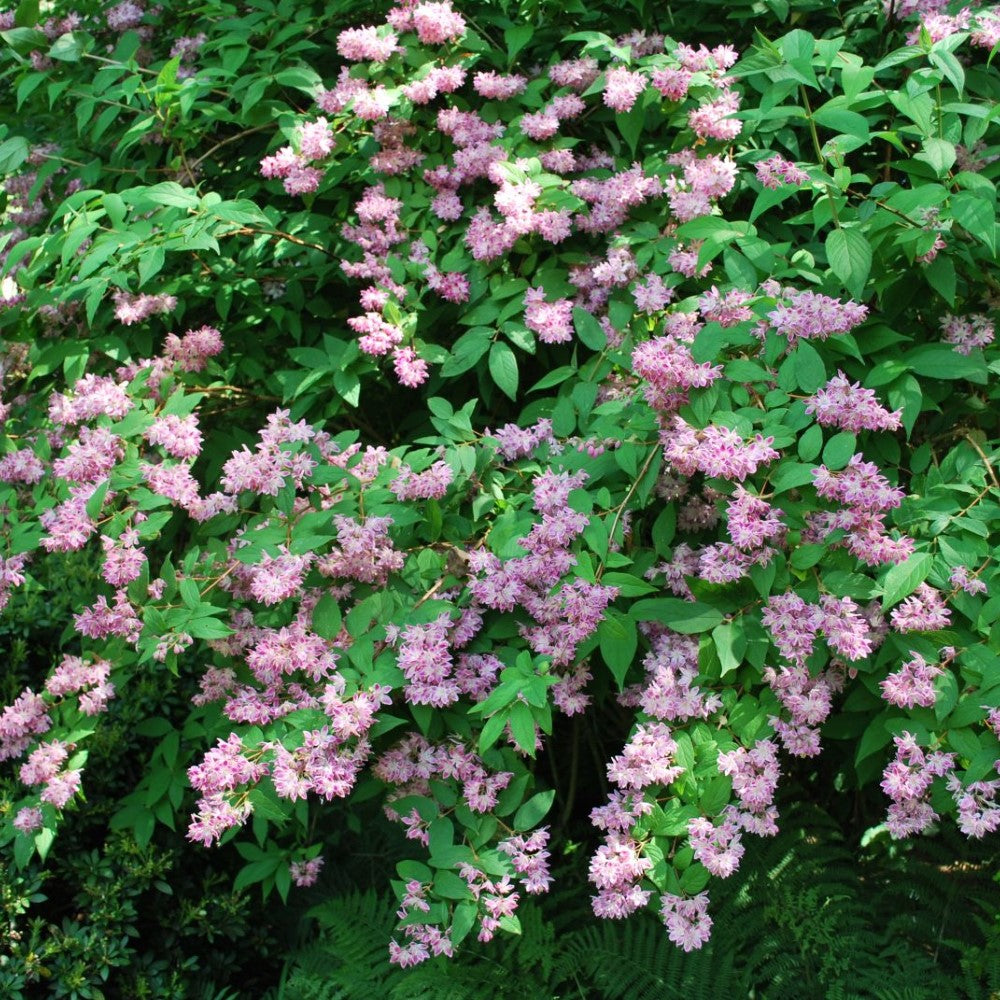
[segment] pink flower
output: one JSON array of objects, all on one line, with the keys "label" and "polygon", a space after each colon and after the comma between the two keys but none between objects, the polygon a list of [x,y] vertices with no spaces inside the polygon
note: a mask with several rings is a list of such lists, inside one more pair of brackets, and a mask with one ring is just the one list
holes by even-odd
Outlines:
[{"label": "pink flower", "polygon": [[937,698],[933,684],[934,678],[942,674],[943,670],[939,666],[931,664],[918,654],[914,654],[913,659],[907,662],[897,671],[889,674],[880,684],[883,698],[889,703],[900,707],[911,708],[918,705],[924,707],[933,707]]},{"label": "pink flower", "polygon": [[902,411],[898,410],[891,413],[881,405],[872,390],[861,387],[860,383],[850,383],[842,371],[838,370],[837,375],[811,397],[806,404],[806,412],[815,415],[818,423],[825,426],[833,426],[856,432],[863,429],[874,430],[894,430],[899,429]]},{"label": "pink flower", "polygon": [[377,27],[366,26],[342,31],[337,38],[337,51],[345,59],[352,61],[369,61],[384,63],[396,52],[400,50],[397,35],[390,31],[380,31]]},{"label": "pink flower", "polygon": [[808,181],[808,174],[793,163],[784,159],[776,154],[766,159],[755,162],[757,178],[765,188],[778,189],[783,185],[800,185]]},{"label": "pink flower", "polygon": [[574,331],[572,319],[573,302],[568,299],[559,299],[551,303],[546,301],[544,289],[532,288],[525,291],[524,302],[525,306],[524,321],[527,327],[537,333],[542,343],[565,343],[572,340]]},{"label": "pink flower", "polygon": [[298,134],[300,154],[305,160],[316,160],[323,159],[333,151],[333,136],[330,130],[329,124],[325,118],[321,117],[314,121],[304,123],[298,127]]},{"label": "pink flower", "polygon": [[309,860],[291,862],[289,867],[292,880],[297,887],[311,887],[317,880],[324,863],[324,859],[321,855]]},{"label": "pink flower", "polygon": [[630,71],[624,67],[615,67],[607,71],[603,100],[606,106],[619,113],[630,111],[639,96],[646,87],[646,78],[642,73]]},{"label": "pink flower", "polygon": [[202,436],[198,428],[198,418],[194,413],[182,418],[174,414],[169,414],[156,420],[144,433],[144,437],[152,444],[162,446],[169,455],[176,458],[196,458],[201,450]]},{"label": "pink flower", "polygon": [[442,44],[448,41],[457,41],[465,34],[466,22],[458,13],[453,10],[450,2],[426,2],[418,5],[412,12],[413,25],[421,42],[425,44]]},{"label": "pink flower", "polygon": [[395,373],[400,384],[409,388],[416,388],[425,382],[429,375],[427,363],[424,359],[420,358],[412,347],[404,347],[396,350],[393,355],[393,362]]},{"label": "pink flower", "polygon": [[708,941],[711,933],[712,921],[708,913],[708,894],[704,892],[690,899],[685,899],[665,892],[661,898],[660,914],[667,928],[670,940],[686,952],[699,949]]}]

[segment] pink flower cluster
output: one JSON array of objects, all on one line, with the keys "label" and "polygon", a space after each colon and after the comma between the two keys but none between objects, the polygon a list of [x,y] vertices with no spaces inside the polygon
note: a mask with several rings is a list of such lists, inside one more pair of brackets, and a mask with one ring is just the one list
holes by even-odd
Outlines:
[{"label": "pink flower cluster", "polygon": [[912,734],[905,732],[893,738],[896,750],[895,758],[884,769],[881,787],[892,801],[888,811],[888,829],[893,839],[903,839],[926,829],[939,817],[927,800],[933,778],[946,776],[954,768],[955,754],[936,751],[928,753],[921,749]]},{"label": "pink flower cluster", "polygon": [[568,501],[570,492],[584,483],[587,473],[558,473],[548,470],[535,478],[533,486],[534,507],[541,516],[526,536],[518,539],[518,545],[528,554],[502,562],[494,553],[480,549],[469,554],[470,592],[477,605],[501,611],[509,611],[520,605],[537,623],[520,626],[521,634],[536,653],[550,658],[555,666],[567,666],[574,661],[577,646],[595,631],[607,606],[617,595],[617,590],[578,578],[556,588],[576,562],[568,547],[586,527],[590,519],[571,508]]},{"label": "pink flower cluster", "polygon": [[534,425],[526,428],[514,423],[507,424],[495,431],[486,431],[487,435],[496,439],[499,444],[499,452],[506,460],[511,461],[528,456],[543,444],[554,443],[551,420],[543,418]]},{"label": "pink flower cluster", "polygon": [[995,340],[995,329],[993,321],[985,315],[977,314],[966,317],[959,317],[948,314],[942,317],[941,324],[944,342],[954,346],[957,353],[964,355],[970,355],[973,349],[986,347]]},{"label": "pink flower cluster", "polygon": [[19,554],[6,557],[0,557],[0,612],[6,607],[9,601],[11,589],[21,585],[25,582],[24,568],[28,560],[28,554]]},{"label": "pink flower cluster", "polygon": [[169,314],[177,308],[177,300],[175,296],[168,294],[144,294],[132,295],[124,290],[118,289],[112,294],[115,305],[114,313],[117,319],[125,325],[131,325],[143,321],[151,316],[161,314]]},{"label": "pink flower cluster", "polygon": [[72,746],[57,740],[42,742],[34,749],[20,769],[19,778],[25,785],[44,785],[40,795],[41,802],[49,804],[60,810],[79,792],[81,781],[81,771],[63,766],[67,761]]},{"label": "pink flower cluster", "polygon": [[47,703],[41,696],[26,688],[11,705],[5,707],[0,714],[0,762],[20,756],[28,747],[36,736],[48,731],[52,724]]},{"label": "pink flower cluster", "polygon": [[738,817],[743,829],[764,836],[776,835],[778,829],[776,824],[777,812],[773,800],[780,774],[777,756],[777,746],[770,740],[759,740],[750,750],[740,747],[718,755],[718,767],[720,772],[733,778],[733,790],[743,807]]},{"label": "pink flower cluster", "polygon": [[890,562],[897,563],[905,561],[913,551],[913,540],[905,536],[897,539],[890,537],[884,522],[886,511],[899,506],[904,496],[903,491],[890,485],[874,463],[864,462],[862,454],[856,454],[849,460],[846,468],[838,472],[821,465],[812,471],[813,479],[818,496],[845,504],[841,510],[833,512],[816,512],[806,516],[808,528],[803,534],[803,542],[823,542],[831,532],[842,530],[846,532],[843,538],[830,544],[843,547],[869,567]]},{"label": "pink flower cluster", "polygon": [[868,307],[852,302],[843,302],[815,292],[779,288],[773,281],[762,286],[765,293],[784,298],[786,302],[778,306],[766,316],[775,332],[786,337],[791,350],[800,339],[824,340],[832,335],[847,333],[864,321],[868,313]]},{"label": "pink flower cluster", "polygon": [[978,573],[970,578],[968,567],[959,564],[952,572],[949,578],[952,587],[962,590],[971,595],[985,594],[988,588],[984,580],[978,578]]},{"label": "pink flower cluster", "polygon": [[709,893],[703,892],[691,898],[687,899],[665,892],[661,899],[660,915],[667,929],[669,940],[686,952],[699,949],[710,939],[712,920],[708,913]]},{"label": "pink flower cluster", "polygon": [[687,389],[709,386],[722,375],[722,367],[708,362],[695,363],[688,344],[676,336],[668,335],[663,337],[656,337],[637,345],[633,351],[632,364],[635,374],[645,381],[644,392],[649,405],[655,410],[664,414],[674,412],[688,401]]},{"label": "pink flower cluster", "polygon": [[920,654],[914,654],[912,659],[903,664],[899,670],[888,674],[880,684],[883,698],[888,702],[899,707],[912,708],[918,705],[924,707],[933,707],[937,696],[934,687],[934,679],[944,673],[939,665],[929,663]]},{"label": "pink flower cluster", "polygon": [[742,481],[757,471],[759,465],[778,459],[779,453],[772,447],[773,437],[765,438],[759,434],[749,441],[745,441],[737,432],[729,428],[712,425],[700,430],[690,426],[679,416],[675,416],[671,427],[661,434],[665,458],[678,473],[689,476],[699,472],[711,477]]},{"label": "pink flower cluster", "polygon": [[384,584],[391,573],[401,570],[405,560],[405,554],[395,549],[388,532],[393,522],[390,517],[367,517],[362,523],[343,515],[334,515],[334,524],[337,531],[337,543],[329,552],[318,559],[316,564],[319,571],[326,577],[356,580],[365,583]]},{"label": "pink flower cluster", "polygon": [[397,52],[402,51],[398,44],[398,37],[394,32],[369,26],[342,30],[337,38],[337,50],[339,55],[350,61],[371,61],[381,63],[385,62]]},{"label": "pink flower cluster", "polygon": [[553,302],[546,302],[545,290],[532,288],[526,291],[524,298],[525,307],[524,320],[526,326],[538,334],[539,339],[544,343],[566,343],[573,340],[572,301],[568,299],[559,299]]},{"label": "pink flower cluster", "polygon": [[770,632],[775,645],[784,657],[797,667],[803,667],[812,651],[815,637],[819,633],[824,634],[831,649],[848,660],[856,661],[872,653],[873,647],[870,623],[861,615],[858,605],[850,597],[838,598],[828,594],[822,595],[818,605],[810,604],[791,590],[783,594],[772,595],[767,601],[762,616],[762,623]]},{"label": "pink flower cluster", "polygon": [[1000,802],[996,799],[1000,791],[1000,779],[974,781],[964,786],[956,774],[951,774],[948,779],[948,787],[957,805],[959,826],[963,833],[970,838],[978,839],[1000,828]]},{"label": "pink flower cluster", "polygon": [[603,101],[606,106],[619,113],[624,113],[630,111],[638,98],[644,90],[648,82],[646,76],[641,72],[632,71],[622,66],[615,66],[607,70],[603,95]]},{"label": "pink flower cluster", "polygon": [[308,887],[314,885],[324,864],[324,859],[321,855],[310,859],[293,861],[289,866],[289,870],[292,881],[297,887]]},{"label": "pink flower cluster", "polygon": [[515,835],[498,842],[496,849],[510,857],[517,877],[527,893],[536,894],[548,891],[551,880],[548,861],[550,854],[545,848],[548,843],[550,834],[546,826],[533,831],[528,837]]},{"label": "pink flower cluster", "polygon": [[159,418],[144,432],[144,436],[149,443],[161,446],[171,457],[183,459],[192,459],[197,457],[201,451],[202,436],[198,428],[198,417],[194,414],[183,417],[174,414],[170,414]]},{"label": "pink flower cluster", "polygon": [[950,622],[951,612],[944,604],[943,596],[939,591],[925,583],[920,583],[914,593],[899,603],[893,610],[890,617],[892,625],[898,632],[921,631],[931,631],[946,628]]},{"label": "pink flower cluster", "polygon": [[649,810],[646,806],[630,804],[641,800],[641,793],[646,787],[669,785],[685,770],[674,761],[677,745],[666,725],[656,722],[638,725],[621,753],[608,763],[608,778],[619,788],[606,805],[590,814],[593,821],[608,831],[604,842],[590,862],[589,879],[599,892],[593,899],[593,911],[600,917],[622,918],[645,906],[651,895],[651,890],[641,888],[641,879],[652,867],[652,860],[642,855],[642,845],[630,836],[629,831],[641,813]]},{"label": "pink flower cluster", "polygon": [[333,150],[333,137],[326,119],[321,117],[314,121],[305,123],[297,129],[298,152],[291,146],[286,146],[261,161],[260,170],[262,176],[269,179],[282,179],[285,191],[290,195],[301,195],[315,192],[323,178],[324,171],[309,164],[325,159]]},{"label": "pink flower cluster", "polygon": [[738,169],[733,159],[710,154],[699,158],[691,148],[669,156],[668,163],[682,168],[681,176],[672,176],[667,179],[665,187],[672,212],[679,222],[684,222],[711,213],[713,203],[730,192],[734,186]]},{"label": "pink flower cluster", "polygon": [[398,474],[389,487],[399,501],[438,499],[443,498],[454,477],[454,472],[446,461],[437,461],[431,467],[420,473],[414,473],[408,465],[402,466]]},{"label": "pink flower cluster", "polygon": [[841,370],[837,374],[809,399],[806,405],[806,412],[815,415],[817,422],[824,426],[834,426],[853,432],[864,430],[898,430],[901,424],[902,409],[890,412],[879,403],[873,390],[861,387],[860,383],[850,383]]},{"label": "pink flower cluster", "polygon": [[698,643],[695,639],[664,629],[650,635],[651,650],[643,660],[646,676],[644,683],[628,689],[619,698],[620,703],[633,707],[638,706],[651,717],[666,722],[679,722],[694,718],[705,719],[722,708],[721,699],[714,693],[705,693],[696,684],[698,672]]},{"label": "pink flower cluster", "polygon": [[800,186],[809,180],[808,174],[795,164],[776,154],[768,158],[756,162],[755,167],[757,178],[764,187],[777,190],[784,185],[793,185]]}]

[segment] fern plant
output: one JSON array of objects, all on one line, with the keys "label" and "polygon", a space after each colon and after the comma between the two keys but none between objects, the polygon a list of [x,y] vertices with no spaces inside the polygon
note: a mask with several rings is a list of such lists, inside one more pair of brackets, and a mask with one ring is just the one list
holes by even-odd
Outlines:
[{"label": "fern plant", "polygon": [[947,833],[900,847],[877,833],[862,847],[853,847],[832,815],[816,807],[787,808],[785,833],[750,844],[739,874],[714,892],[714,935],[705,949],[687,954],[671,945],[654,914],[621,923],[593,919],[584,885],[564,884],[550,899],[525,901],[521,908],[521,938],[503,938],[454,960],[433,960],[409,971],[389,965],[386,948],[392,927],[391,907],[373,892],[350,891],[327,900],[312,910],[316,931],[310,942],[289,959],[282,984],[271,1000],[519,1000],[797,1000],[983,1000],[1000,996],[1000,930],[995,919],[994,858],[981,856],[954,863],[962,844]]}]

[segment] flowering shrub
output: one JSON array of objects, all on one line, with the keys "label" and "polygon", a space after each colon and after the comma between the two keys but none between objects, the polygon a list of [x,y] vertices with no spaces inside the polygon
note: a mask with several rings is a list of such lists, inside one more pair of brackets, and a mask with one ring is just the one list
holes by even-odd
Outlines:
[{"label": "flowering shrub", "polygon": [[378,797],[415,849],[395,873],[400,915],[390,957],[404,967],[517,927],[518,898],[548,889],[551,789],[535,766],[559,718],[624,706],[635,722],[606,766],[607,797],[590,815],[602,839],[588,862],[595,914],[612,919],[655,908],[672,943],[689,952],[709,940],[711,883],[738,871],[746,837],[776,834],[781,771],[832,743],[844,785],[882,784],[887,835],[907,838],[951,821],[976,840],[1000,826],[1000,686],[993,553],[997,507],[994,323],[997,290],[992,48],[1000,41],[1000,14],[933,3],[858,5],[841,25],[816,15],[745,44],[640,30],[594,31],[583,9],[571,34],[511,6],[400,2],[377,23],[328,28],[306,5],[258,3],[247,14],[219,3],[196,33],[179,12],[126,2],[97,13],[23,5],[3,16],[4,70],[22,115],[0,143],[5,176],[0,603],[53,554],[91,550],[103,582],[67,624],[64,654],[0,713],[0,757],[16,770],[0,836],[19,866],[47,853],[87,787],[86,750],[110,705],[148,674],[192,688],[185,716],[148,719],[163,742],[110,822],[144,842],[182,816],[194,851],[235,839],[246,863],[235,883],[280,893],[318,881],[324,861],[315,818],[334,801]]}]

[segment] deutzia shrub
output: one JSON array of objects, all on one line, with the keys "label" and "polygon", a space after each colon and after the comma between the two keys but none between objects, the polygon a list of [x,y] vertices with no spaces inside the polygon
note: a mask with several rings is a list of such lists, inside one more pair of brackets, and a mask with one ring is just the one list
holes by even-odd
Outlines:
[{"label": "deutzia shrub", "polygon": [[597,916],[616,919],[649,907],[685,952],[709,940],[712,881],[736,876],[747,839],[778,832],[775,794],[789,760],[833,752],[846,786],[882,785],[888,836],[906,838],[950,822],[975,839],[1000,827],[997,535],[996,125],[985,110],[1000,92],[990,59],[1000,20],[990,7],[943,13],[940,4],[847,5],[847,23],[773,21],[738,47],[689,20],[676,38],[624,24],[606,34],[572,4],[574,30],[500,6],[404,1],[354,25],[331,25],[305,4],[208,5],[212,18],[125,2],[101,12],[22,4],[2,18],[3,72],[19,110],[0,134],[5,197],[0,256],[10,285],[0,309],[0,603],[51,553],[91,551],[101,585],[66,623],[65,655],[0,711],[0,754],[18,781],[0,836],[18,866],[58,848],[57,830],[85,805],[87,748],[110,706],[145,675],[190,695],[183,714],[150,721],[185,751],[154,754],[110,821],[144,842],[179,820],[194,851],[236,840],[247,863],[236,881],[285,895],[322,877],[317,816],[374,796],[414,848],[390,879],[401,902],[391,960],[406,966],[518,928],[518,900],[549,889],[550,810],[557,790],[538,766],[561,716],[623,708],[635,721],[604,769],[606,795],[590,814],[600,842],[586,864]]}]

